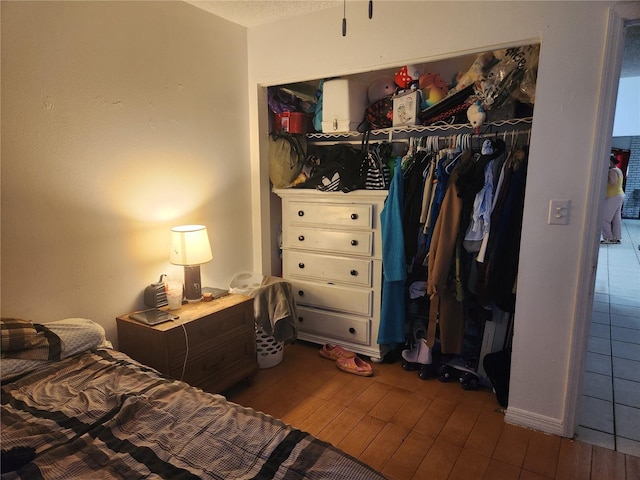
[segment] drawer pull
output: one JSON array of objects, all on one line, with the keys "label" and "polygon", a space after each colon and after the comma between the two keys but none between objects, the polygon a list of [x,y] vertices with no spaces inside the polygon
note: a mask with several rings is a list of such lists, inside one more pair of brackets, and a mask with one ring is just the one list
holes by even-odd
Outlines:
[{"label": "drawer pull", "polygon": [[359,242],[357,241],[359,240],[354,240],[356,239],[352,240],[350,241],[352,242],[350,242],[352,246],[357,246]]},{"label": "drawer pull", "polygon": [[301,316],[299,317],[298,318],[298,322],[302,323],[304,320],[305,319]]},{"label": "drawer pull", "polygon": [[206,362],[202,364],[202,370],[205,372],[215,371],[220,369],[220,366],[225,364],[225,355],[223,355],[223,356],[215,361]]},{"label": "drawer pull", "polygon": [[298,238],[298,239],[300,242],[304,241],[305,237],[303,235],[299,235]]},{"label": "drawer pull", "polygon": [[349,329],[349,333],[353,334],[357,333],[356,332],[355,328],[351,327]]},{"label": "drawer pull", "polygon": [[352,213],[350,216],[351,219],[353,220],[357,220],[358,218],[358,214],[356,213]]},{"label": "drawer pull", "polygon": [[356,270],[351,270],[350,273],[351,276],[358,276],[358,271]]},{"label": "drawer pull", "polygon": [[301,263],[298,264],[298,266],[300,269],[304,269],[305,268],[305,264],[301,262]]},{"label": "drawer pull", "polygon": [[297,213],[299,217],[300,217],[304,216],[304,212],[303,210],[299,210]]},{"label": "drawer pull", "polygon": [[299,290],[298,293],[298,295],[302,297],[303,295],[304,297],[304,292],[303,290]]}]

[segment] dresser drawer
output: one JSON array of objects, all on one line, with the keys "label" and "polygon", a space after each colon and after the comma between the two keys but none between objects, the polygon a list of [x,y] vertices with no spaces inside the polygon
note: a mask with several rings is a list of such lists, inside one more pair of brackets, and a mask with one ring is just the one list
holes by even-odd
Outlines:
[{"label": "dresser drawer", "polygon": [[327,282],[337,282],[358,286],[371,287],[373,262],[369,259],[350,257],[342,257],[310,253],[299,251],[285,250],[283,254],[283,268],[284,276],[288,278],[295,277],[315,278]]},{"label": "dresser drawer", "polygon": [[310,308],[300,307],[298,311],[297,326],[298,332],[304,336],[304,333],[326,337],[333,339],[337,342],[343,341],[365,345],[369,345],[371,340],[370,325],[370,320],[366,318],[362,318],[311,309]]},{"label": "dresser drawer", "polygon": [[302,224],[345,227],[354,228],[371,229],[373,224],[372,205],[366,204],[343,204],[321,203],[311,203],[296,201],[292,201],[287,204],[285,214],[292,224]]},{"label": "dresser drawer", "polygon": [[289,226],[286,230],[283,240],[285,247],[296,248],[310,250],[366,256],[372,255],[373,247],[373,232],[340,231],[298,226]]},{"label": "dresser drawer", "polygon": [[372,315],[372,304],[373,292],[369,289],[323,284],[298,280],[291,280],[294,296],[297,304],[317,307],[337,311],[368,316]]}]

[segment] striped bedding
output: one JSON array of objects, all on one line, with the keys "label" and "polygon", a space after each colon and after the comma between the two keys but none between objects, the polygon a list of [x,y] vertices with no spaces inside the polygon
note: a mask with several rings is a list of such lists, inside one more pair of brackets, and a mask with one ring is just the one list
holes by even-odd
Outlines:
[{"label": "striped bedding", "polygon": [[[334,447],[269,416],[227,401],[224,397],[203,392],[184,383],[164,378],[155,371],[135,362],[123,353],[107,348],[99,348],[50,364],[1,385],[1,443],[3,456],[2,479],[196,479],[334,479],[338,480],[383,479],[381,475]],[[15,447],[32,447],[36,457],[15,471],[6,471],[10,465],[5,462]]]}]

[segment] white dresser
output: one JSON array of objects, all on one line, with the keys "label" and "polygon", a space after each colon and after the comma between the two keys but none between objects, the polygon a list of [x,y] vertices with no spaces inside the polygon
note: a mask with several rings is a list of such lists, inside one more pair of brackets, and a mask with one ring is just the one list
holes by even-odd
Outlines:
[{"label": "white dresser", "polygon": [[380,214],[388,191],[362,190],[347,193],[337,192],[324,192],[307,189],[275,189],[274,193],[282,198],[282,237],[283,277],[292,283],[298,310],[297,326],[299,339],[321,344],[328,343],[338,344],[349,350],[371,357],[371,361],[380,361],[386,352],[386,347],[377,344],[382,288],[382,249],[380,225]]}]

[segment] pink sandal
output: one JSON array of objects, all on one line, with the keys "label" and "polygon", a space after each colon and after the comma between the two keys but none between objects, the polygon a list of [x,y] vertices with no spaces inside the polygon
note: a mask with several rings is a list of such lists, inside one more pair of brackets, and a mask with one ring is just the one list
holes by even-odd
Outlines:
[{"label": "pink sandal", "polygon": [[372,366],[368,363],[360,358],[356,356],[351,358],[338,358],[336,361],[337,368],[348,373],[351,373],[356,375],[369,377],[373,375]]},{"label": "pink sandal", "polygon": [[319,351],[320,356],[327,359],[334,360],[334,361],[340,358],[351,358],[355,357],[355,353],[347,350],[338,345],[330,344],[325,344]]}]

